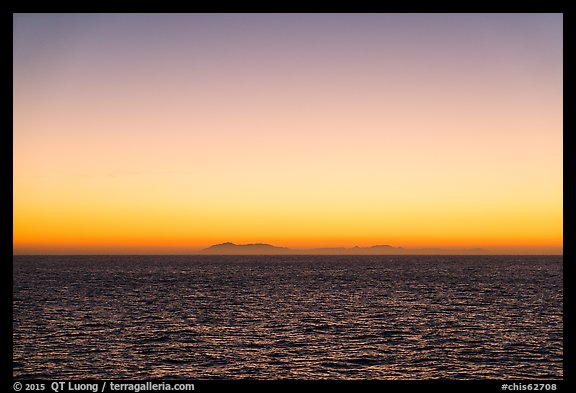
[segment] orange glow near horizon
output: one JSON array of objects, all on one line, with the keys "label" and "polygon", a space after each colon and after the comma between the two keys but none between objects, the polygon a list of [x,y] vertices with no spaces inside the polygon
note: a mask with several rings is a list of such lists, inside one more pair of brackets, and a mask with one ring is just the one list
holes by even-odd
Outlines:
[{"label": "orange glow near horizon", "polygon": [[337,15],[280,16],[154,15],[142,16],[16,15],[14,50],[14,121],[13,242],[15,254],[62,253],[189,253],[221,242],[264,243],[293,248],[346,247],[386,244],[408,248],[483,248],[502,253],[563,253],[562,15],[473,16]]}]

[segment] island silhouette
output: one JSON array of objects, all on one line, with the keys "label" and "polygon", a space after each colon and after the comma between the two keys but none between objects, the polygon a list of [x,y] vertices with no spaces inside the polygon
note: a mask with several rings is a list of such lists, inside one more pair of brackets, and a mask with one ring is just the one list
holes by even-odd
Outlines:
[{"label": "island silhouette", "polygon": [[479,255],[492,254],[489,250],[478,248],[448,249],[438,248],[416,248],[412,249],[387,245],[377,245],[366,247],[360,247],[356,246],[351,248],[339,247],[325,248],[293,249],[286,247],[280,247],[265,243],[237,244],[230,242],[223,243],[212,245],[199,251],[198,254],[222,255],[403,255],[453,255],[466,254]]}]

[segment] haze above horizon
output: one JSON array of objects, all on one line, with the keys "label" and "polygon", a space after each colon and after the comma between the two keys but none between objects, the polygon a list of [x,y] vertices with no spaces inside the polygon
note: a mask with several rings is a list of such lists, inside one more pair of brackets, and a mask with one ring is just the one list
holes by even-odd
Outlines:
[{"label": "haze above horizon", "polygon": [[563,249],[563,14],[14,14],[13,243],[15,254],[182,253],[230,240],[242,244],[263,242],[293,249],[370,247],[381,243],[411,249],[483,249],[506,254],[561,254]]}]

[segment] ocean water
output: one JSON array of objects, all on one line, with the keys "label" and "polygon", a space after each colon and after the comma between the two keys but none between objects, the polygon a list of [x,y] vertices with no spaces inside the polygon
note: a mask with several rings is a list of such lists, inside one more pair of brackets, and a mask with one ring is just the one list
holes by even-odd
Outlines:
[{"label": "ocean water", "polygon": [[563,377],[562,256],[57,256],[13,257],[13,374],[15,378],[70,379],[90,378],[103,379],[405,379],[543,379]]}]

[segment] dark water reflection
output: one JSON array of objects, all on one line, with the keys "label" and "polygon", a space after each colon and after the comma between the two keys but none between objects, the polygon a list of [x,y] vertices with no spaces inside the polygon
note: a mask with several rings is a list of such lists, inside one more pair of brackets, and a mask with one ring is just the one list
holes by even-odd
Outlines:
[{"label": "dark water reflection", "polygon": [[562,257],[444,256],[157,256],[136,257],[115,256],[51,257],[14,257],[14,376],[20,378],[138,378],[368,379],[409,379],[562,378],[563,327],[562,316]]}]

